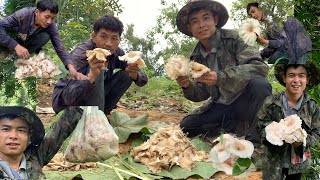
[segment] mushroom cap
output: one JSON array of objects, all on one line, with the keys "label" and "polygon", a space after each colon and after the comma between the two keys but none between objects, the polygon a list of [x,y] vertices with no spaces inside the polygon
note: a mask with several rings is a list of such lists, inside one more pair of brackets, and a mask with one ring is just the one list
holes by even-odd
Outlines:
[{"label": "mushroom cap", "polygon": [[285,128],[283,124],[273,121],[273,122],[269,124],[269,125],[265,127],[266,137],[267,141],[274,145],[281,146],[283,145],[283,139]]},{"label": "mushroom cap", "polygon": [[228,147],[227,147],[230,153],[237,156],[241,158],[251,158],[252,155],[254,151],[254,146],[251,142],[247,140],[235,139],[233,143],[228,144]]},{"label": "mushroom cap", "polygon": [[189,64],[189,60],[183,56],[181,55],[175,55],[170,58],[169,58],[167,63],[165,64],[164,69],[167,75],[173,80],[177,79],[180,76],[188,76],[190,72]]},{"label": "mushroom cap", "polygon": [[295,131],[299,128],[300,128],[302,124],[302,120],[300,118],[297,114],[293,114],[295,115],[291,115],[286,117],[279,122],[285,126],[285,132],[286,134],[290,134]]},{"label": "mushroom cap", "polygon": [[231,155],[231,154],[222,143],[219,143],[215,145],[211,150],[209,154],[209,160],[210,160],[215,163],[221,163],[228,159]]},{"label": "mushroom cap", "polygon": [[143,59],[142,58],[143,53],[140,51],[131,51],[122,56],[119,56],[119,60],[124,61],[125,61],[129,64],[136,64],[141,68],[143,66],[145,66],[145,63]]},{"label": "mushroom cap", "polygon": [[211,71],[210,70],[207,66],[206,66],[202,64],[198,63],[194,61],[191,61],[189,64],[190,69],[191,69],[190,73],[192,76],[192,78],[198,78],[202,76],[204,74]]},{"label": "mushroom cap", "polygon": [[239,32],[239,36],[243,39],[245,43],[252,46],[255,45],[257,37],[257,35],[260,35],[261,31],[261,26],[258,20],[257,20],[253,18],[249,18],[245,20],[240,27]]}]

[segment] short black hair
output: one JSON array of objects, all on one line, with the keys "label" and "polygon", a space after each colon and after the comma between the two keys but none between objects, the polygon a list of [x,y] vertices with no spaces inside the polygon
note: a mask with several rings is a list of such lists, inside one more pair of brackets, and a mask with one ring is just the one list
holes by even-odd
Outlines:
[{"label": "short black hair", "polygon": [[41,12],[48,10],[52,13],[57,14],[59,10],[58,8],[58,4],[57,4],[56,0],[39,0],[37,3],[37,4],[36,8]]},{"label": "short black hair", "polygon": [[249,16],[249,11],[252,5],[253,6],[259,8],[259,3],[257,2],[251,2],[253,3],[248,3],[246,10],[247,8],[247,13]]},{"label": "short black hair", "polygon": [[194,14],[200,12],[202,10],[208,11],[212,13],[213,16],[215,16],[215,14],[212,10],[212,9],[209,8],[211,7],[198,7],[191,9],[189,13],[188,14],[187,20],[187,24],[189,24],[189,17]]},{"label": "short black hair", "polygon": [[113,32],[118,32],[120,37],[121,37],[123,30],[123,25],[121,21],[117,18],[111,15],[105,15],[96,20],[94,24],[93,29],[94,33],[98,33],[100,29],[104,29],[109,30]]},{"label": "short black hair", "polygon": [[311,75],[310,74],[309,70],[308,69],[305,65],[301,64],[288,64],[290,65],[286,65],[284,68],[283,72],[286,77],[287,70],[292,67],[295,69],[296,69],[300,66],[305,68],[307,72],[307,76]]}]

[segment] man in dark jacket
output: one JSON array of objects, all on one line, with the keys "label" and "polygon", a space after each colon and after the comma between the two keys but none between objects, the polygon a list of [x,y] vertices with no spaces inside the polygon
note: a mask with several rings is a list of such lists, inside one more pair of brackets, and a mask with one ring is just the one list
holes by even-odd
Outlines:
[{"label": "man in dark jacket", "polygon": [[[99,109],[109,114],[119,100],[131,85],[133,82],[140,87],[145,85],[148,81],[147,77],[139,68],[136,64],[128,64],[124,61],[120,61],[118,57],[124,55],[123,50],[118,47],[121,39],[121,35],[123,31],[123,25],[120,20],[110,15],[106,15],[98,19],[94,24],[92,36],[92,39],[86,41],[82,44],[76,47],[72,52],[73,62],[76,66],[77,71],[89,76],[89,80],[81,81],[69,79],[59,80],[54,89],[52,107],[56,113],[69,106],[81,105],[92,106],[99,106]],[[109,50],[112,54],[107,57],[107,63],[105,63],[96,59],[93,61],[87,62],[86,51],[95,49],[96,48],[101,48]],[[114,73],[115,68],[120,69],[120,70]]]},{"label": "man in dark jacket", "polygon": [[[79,79],[89,79],[82,74],[77,72],[74,67],[73,63],[63,44],[59,35],[57,27],[54,21],[58,13],[58,6],[55,0],[40,0],[37,4],[37,8],[31,7],[24,8],[0,20],[0,55],[1,61],[13,51],[21,58],[26,60],[30,58],[30,53],[38,53],[41,49],[50,39],[58,55],[63,62],[66,68],[69,69],[70,75],[72,78]],[[14,38],[7,34],[7,32],[13,33],[17,38]]]},{"label": "man in dark jacket", "polygon": [[[187,76],[178,77],[177,82],[182,88],[185,97],[191,101],[198,102],[209,99],[207,103],[184,118],[180,124],[184,131],[191,137],[201,134],[206,136],[213,137],[219,136],[222,133],[234,133],[240,136],[251,136],[248,140],[252,140],[258,137],[256,130],[256,114],[262,104],[265,97],[271,94],[271,86],[265,78],[268,71],[268,67],[262,60],[260,55],[254,48],[247,45],[240,39],[236,31],[221,29],[228,19],[228,13],[225,7],[220,3],[216,1],[206,0],[195,0],[188,3],[179,11],[176,20],[178,29],[183,33],[189,36],[194,37],[199,41],[191,55],[190,59],[202,64],[210,68],[210,72],[205,73],[200,77],[192,80]],[[259,145],[259,139],[255,140]]]},{"label": "man in dark jacket", "polygon": [[308,58],[308,54],[312,49],[312,43],[308,33],[303,26],[300,21],[295,18],[290,16],[284,21],[277,19],[272,18],[270,15],[266,14],[265,10],[256,2],[252,2],[247,4],[247,14],[252,18],[254,18],[263,23],[265,27],[266,37],[262,34],[257,37],[257,42],[266,47],[260,51],[262,58],[268,58],[268,64],[274,64],[278,59],[285,58],[289,58],[293,62],[302,64],[307,62]]},{"label": "man in dark jacket", "polygon": [[41,168],[50,162],[50,161],[58,151],[65,140],[73,131],[75,128],[82,115],[82,110],[78,107],[73,107],[67,108],[56,122],[52,124],[45,136],[45,129],[39,117],[32,111],[24,107],[16,106],[2,106],[0,109],[0,179],[45,179],[44,175]]}]

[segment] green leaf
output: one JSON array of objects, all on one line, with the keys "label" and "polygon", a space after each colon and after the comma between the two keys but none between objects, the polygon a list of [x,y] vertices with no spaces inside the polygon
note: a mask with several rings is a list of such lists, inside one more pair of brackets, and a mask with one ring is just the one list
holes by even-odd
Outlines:
[{"label": "green leaf", "polygon": [[198,137],[195,138],[190,141],[193,146],[199,150],[204,150],[202,151],[210,152],[210,151],[212,148],[202,140]]},{"label": "green leaf", "polygon": [[252,162],[253,161],[249,158],[238,158],[233,167],[233,171],[232,174],[233,176],[237,176],[245,172],[250,166]]},{"label": "green leaf", "polygon": [[126,113],[120,112],[112,112],[111,114],[110,123],[114,129],[119,138],[119,143],[123,143],[127,141],[128,138],[131,133],[136,133],[140,132],[141,129],[147,126],[148,122],[147,120],[148,116],[147,114],[142,115],[135,118],[130,118]]},{"label": "green leaf", "polygon": [[204,178],[209,178],[218,171],[218,170],[214,168],[210,162],[196,162],[196,167],[194,167],[191,171],[187,170],[175,165],[170,171],[162,169],[160,173],[154,174],[144,165],[140,163],[134,162],[131,156],[127,155],[122,157],[125,160],[134,167],[138,169],[142,172],[147,174],[159,176],[166,177],[165,179],[169,178],[174,179],[185,179],[192,176],[196,176]]}]

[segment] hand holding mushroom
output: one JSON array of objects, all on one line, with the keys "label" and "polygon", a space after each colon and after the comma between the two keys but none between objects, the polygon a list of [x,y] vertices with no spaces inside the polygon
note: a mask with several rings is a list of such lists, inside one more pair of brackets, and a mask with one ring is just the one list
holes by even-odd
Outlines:
[{"label": "hand holding mushroom", "polygon": [[299,116],[298,117],[295,113],[294,115],[287,116],[286,118],[280,120],[280,122],[274,122],[274,121],[267,126],[265,128],[266,135],[266,139],[272,144],[274,145],[281,146],[285,143],[287,143],[292,144],[297,146],[298,145],[302,142],[304,147],[306,144],[307,132],[301,127],[302,123],[302,121]]},{"label": "hand holding mushroom", "polygon": [[105,63],[104,62],[97,59],[93,59],[88,62],[90,67],[90,72],[88,74],[89,81],[93,84],[93,83],[98,76],[99,76],[101,72],[104,68],[105,67]]}]

